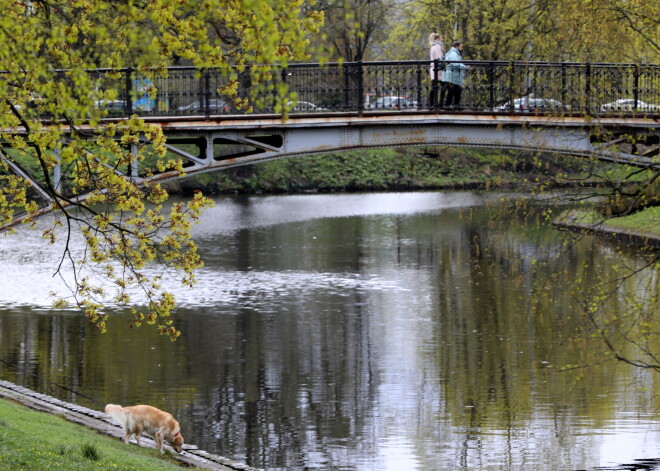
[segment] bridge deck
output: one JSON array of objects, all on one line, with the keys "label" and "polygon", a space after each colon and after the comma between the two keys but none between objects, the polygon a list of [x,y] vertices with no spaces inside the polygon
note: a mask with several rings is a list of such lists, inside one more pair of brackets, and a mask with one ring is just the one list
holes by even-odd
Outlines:
[{"label": "bridge deck", "polygon": [[[345,125],[359,125],[414,124],[431,123],[503,125],[589,127],[637,127],[650,128],[660,125],[660,116],[638,115],[593,116],[576,113],[572,115],[538,114],[519,114],[476,112],[440,112],[400,110],[395,112],[340,112],[305,114],[298,113],[289,115],[285,120],[281,115],[269,114],[224,115],[175,117],[169,116],[154,116],[144,117],[146,121],[159,124],[165,131],[220,128],[248,128],[252,129],[294,127],[315,127]],[[117,122],[123,119],[107,119],[110,122]]]}]

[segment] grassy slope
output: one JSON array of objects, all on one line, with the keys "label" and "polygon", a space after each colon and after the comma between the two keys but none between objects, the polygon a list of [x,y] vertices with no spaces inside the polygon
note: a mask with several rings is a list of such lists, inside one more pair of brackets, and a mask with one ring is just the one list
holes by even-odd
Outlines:
[{"label": "grassy slope", "polygon": [[565,221],[571,220],[575,223],[588,225],[598,223],[602,224],[603,228],[615,231],[628,231],[657,238],[660,238],[660,207],[653,207],[635,213],[629,216],[604,219],[602,215],[594,211],[586,210],[573,210],[561,217],[560,220]]},{"label": "grassy slope", "polygon": [[[205,194],[222,193],[267,193],[320,191],[396,191],[461,188],[491,188],[514,187],[518,189],[530,188],[542,184],[548,187],[594,183],[589,176],[593,170],[593,162],[586,159],[555,155],[516,152],[497,149],[477,149],[428,146],[407,148],[362,149],[324,155],[291,157],[223,171],[196,175],[175,183],[170,191],[187,193],[200,188]],[[611,179],[617,179],[617,167],[602,163],[598,168]]]},{"label": "grassy slope", "polygon": [[656,235],[660,238],[660,207],[653,207],[636,213],[629,216],[611,219],[606,221],[606,225],[613,228],[627,230]]},{"label": "grassy slope", "polygon": [[75,471],[94,470],[124,470],[157,471],[182,469],[175,461],[167,459],[168,453],[162,459],[156,450],[144,448],[138,448],[135,444],[125,445],[121,440],[101,435],[90,429],[71,423],[60,417],[32,410],[4,399],[0,399],[0,470],[30,470],[41,471],[48,470]]},{"label": "grassy slope", "polygon": [[326,155],[294,157],[270,161],[253,166],[191,177],[183,186],[185,191],[200,188],[206,193],[238,192],[243,193],[263,192],[267,193],[313,191],[379,191],[415,189],[453,188],[474,185],[485,187],[494,186],[521,175],[516,173],[523,165],[504,152],[497,150],[457,149],[430,147],[406,149],[371,149],[350,151]]}]

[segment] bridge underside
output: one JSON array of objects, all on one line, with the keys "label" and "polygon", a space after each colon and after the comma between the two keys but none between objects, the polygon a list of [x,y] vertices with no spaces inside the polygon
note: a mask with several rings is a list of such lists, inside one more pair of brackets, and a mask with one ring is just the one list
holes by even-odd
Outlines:
[{"label": "bridge underside", "polygon": [[[280,158],[366,148],[429,145],[497,148],[554,153],[594,158],[601,160],[643,167],[660,164],[658,157],[660,130],[657,124],[651,120],[629,120],[622,124],[620,120],[614,125],[606,120],[588,121],[583,118],[566,118],[562,119],[543,117],[523,119],[516,117],[488,119],[484,116],[448,117],[433,115],[429,117],[414,116],[404,120],[400,115],[392,121],[367,117],[338,121],[320,118],[311,119],[293,119],[283,125],[281,121],[223,122],[214,127],[208,123],[191,123],[187,126],[163,126],[168,136],[168,147],[171,152],[186,160],[185,169],[187,175],[258,163]],[[178,174],[169,173],[154,177],[160,180],[179,178]]]}]

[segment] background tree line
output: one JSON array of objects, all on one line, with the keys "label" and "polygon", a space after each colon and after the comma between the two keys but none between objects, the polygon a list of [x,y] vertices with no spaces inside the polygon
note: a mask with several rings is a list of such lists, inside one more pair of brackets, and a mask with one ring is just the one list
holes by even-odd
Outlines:
[{"label": "background tree line", "polygon": [[329,0],[319,3],[317,8],[324,13],[326,20],[318,43],[327,45],[332,58],[349,61],[370,60],[424,60],[428,58],[427,38],[431,32],[440,32],[449,46],[454,39],[465,42],[465,60],[524,60],[549,61],[657,63],[660,55],[660,4],[654,1],[636,0],[623,1],[619,0],[494,0],[485,2],[472,0]]}]

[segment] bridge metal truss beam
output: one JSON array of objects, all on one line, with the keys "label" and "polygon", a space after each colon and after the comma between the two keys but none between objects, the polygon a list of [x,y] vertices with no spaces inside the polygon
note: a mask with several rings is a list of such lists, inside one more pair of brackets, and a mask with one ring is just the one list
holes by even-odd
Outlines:
[{"label": "bridge metal truss beam", "polygon": [[[258,128],[222,128],[188,131],[180,130],[169,135],[177,141],[189,139],[198,143],[199,155],[195,156],[179,148],[174,144],[167,145],[170,151],[188,160],[186,170],[188,175],[219,170],[292,156],[307,155],[363,148],[430,145],[513,149],[546,152],[594,158],[601,160],[641,167],[656,165],[660,167],[660,160],[647,156],[656,154],[647,151],[645,155],[626,151],[621,148],[630,135],[642,134],[655,136],[656,142],[660,137],[660,130],[649,128],[617,128],[616,134],[604,133],[602,127],[597,134],[592,126],[479,124],[453,123],[392,124],[306,125],[269,126]],[[160,180],[167,180],[179,176],[171,173],[154,177]],[[224,144],[219,150],[217,142]]]}]

